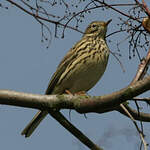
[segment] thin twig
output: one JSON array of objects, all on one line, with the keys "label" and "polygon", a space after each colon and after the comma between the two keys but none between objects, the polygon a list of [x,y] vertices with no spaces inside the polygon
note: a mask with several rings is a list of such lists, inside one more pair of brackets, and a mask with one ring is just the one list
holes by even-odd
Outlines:
[{"label": "thin twig", "polygon": [[67,26],[57,21],[52,20],[39,16],[38,16],[34,13],[32,13],[24,8],[18,4],[11,0],[5,0],[8,2],[12,4],[20,9],[26,13],[34,17],[38,17],[37,18],[42,20],[48,22],[62,26],[64,26],[70,29],[77,31],[81,33],[84,33],[76,28],[69,26]]},{"label": "thin twig", "polygon": [[115,52],[110,51],[110,52],[116,59],[118,61],[123,72],[125,72],[125,71],[124,67],[122,63],[119,59],[114,53]]},{"label": "thin twig", "polygon": [[144,7],[148,16],[150,17],[150,10],[144,0],[142,0],[143,7]]},{"label": "thin twig", "polygon": [[140,64],[139,65],[137,72],[134,78],[130,84],[132,85],[133,84],[137,81],[143,79],[143,78],[146,73],[148,69],[148,67],[150,63],[150,48],[145,59],[143,58]]},{"label": "thin twig", "polygon": [[[143,79],[145,74],[146,74],[150,61],[150,48],[145,59],[142,60],[139,66],[136,74],[134,78],[130,84],[131,85],[132,85],[136,82]],[[131,114],[132,113],[129,113],[128,109],[126,109],[124,104],[120,104],[120,106],[126,113],[128,115],[135,125],[136,128],[139,133],[141,140],[144,146],[144,149],[147,150],[147,144],[145,140],[144,141],[144,137],[143,134],[144,136],[143,131],[144,130],[140,131],[139,129],[135,121],[135,120]],[[139,117],[140,115],[139,107],[137,102],[135,102],[137,107],[138,113]],[[143,128],[142,121],[140,119],[141,125],[142,130]]]},{"label": "thin twig", "polygon": [[123,104],[120,104],[120,105],[122,108],[127,114],[134,124],[139,134],[141,139],[144,146],[144,150],[147,150],[147,147],[148,145],[144,139],[144,134],[143,133],[139,128],[134,118],[133,117],[126,108]]},{"label": "thin twig", "polygon": [[132,100],[140,101],[143,102],[143,101],[149,103],[150,103],[150,98],[149,97],[147,98],[148,97],[142,98],[138,97],[134,97]]}]

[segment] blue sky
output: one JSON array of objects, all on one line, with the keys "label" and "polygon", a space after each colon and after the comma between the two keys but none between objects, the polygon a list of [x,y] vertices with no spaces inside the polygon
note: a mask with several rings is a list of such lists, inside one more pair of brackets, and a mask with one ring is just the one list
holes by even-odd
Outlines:
[{"label": "blue sky", "polygon": [[[1,70],[0,77],[0,89],[7,89],[25,92],[43,94],[46,89],[51,76],[55,71],[58,64],[65,54],[82,36],[80,33],[70,30],[66,30],[64,39],[54,37],[54,25],[50,25],[52,33],[52,40],[49,48],[46,50],[46,43],[41,43],[41,33],[40,26],[35,19],[14,7],[9,5],[10,6],[8,10],[0,9],[0,49],[1,53],[0,58],[0,66]],[[26,139],[20,134],[22,130],[34,115],[37,110],[1,105],[0,108],[0,119],[1,117],[0,134],[1,148],[7,150],[11,149],[20,150],[18,149],[27,150],[34,149],[38,150],[43,149],[63,149],[82,150],[87,148],[82,144],[67,131],[55,121],[52,117],[48,116],[46,118],[30,138]],[[74,124],[89,137],[98,144],[100,144],[105,149],[110,150],[115,150],[120,149],[124,150],[129,149],[138,149],[137,146],[140,142],[138,134],[134,126],[130,120],[117,112],[113,112],[102,114],[87,114],[87,119],[82,115],[72,111],[71,116],[73,125]],[[110,57],[108,66],[104,75],[94,88],[87,92],[91,95],[101,95],[110,93],[128,85],[134,76],[139,62],[136,56],[131,60],[128,59],[128,48],[126,43],[122,43],[120,47],[122,55],[120,59],[122,62],[126,71],[124,74],[121,69],[121,68],[115,58],[111,54]],[[108,29],[108,33],[110,33],[118,28],[116,25],[117,18],[115,13],[110,13],[109,15],[105,12],[102,13],[94,12],[87,17],[87,18],[81,25],[81,29],[84,30],[91,21],[98,20],[108,20],[113,17],[113,20]],[[109,47],[112,51],[116,51],[116,42],[108,43]],[[121,40],[125,37],[117,35],[111,37],[111,41]],[[147,139],[150,137],[148,132],[150,128],[148,123],[144,124],[145,133],[147,133]],[[69,115],[68,110],[63,110],[63,113],[68,117]]]}]

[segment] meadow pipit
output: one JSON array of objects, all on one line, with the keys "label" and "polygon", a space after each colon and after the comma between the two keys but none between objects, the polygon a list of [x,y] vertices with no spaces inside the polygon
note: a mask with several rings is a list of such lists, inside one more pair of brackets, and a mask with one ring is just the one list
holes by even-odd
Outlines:
[{"label": "meadow pipit", "polygon": [[[66,55],[63,59],[58,66],[56,71],[52,77],[50,81],[47,89],[45,94],[61,94],[65,93],[66,90],[72,93],[77,93],[83,91],[87,91],[93,87],[96,84],[103,74],[106,68],[109,56],[109,49],[106,43],[105,37],[106,35],[107,29],[107,25],[112,21],[110,20],[107,22],[99,21],[95,21],[90,24],[89,25],[86,29],[83,36],[80,41],[75,44]],[[25,137],[29,137],[35,129],[48,113],[47,111],[39,111],[34,117],[31,121],[22,132],[22,135],[25,135]],[[60,113],[58,110],[56,113]]]}]

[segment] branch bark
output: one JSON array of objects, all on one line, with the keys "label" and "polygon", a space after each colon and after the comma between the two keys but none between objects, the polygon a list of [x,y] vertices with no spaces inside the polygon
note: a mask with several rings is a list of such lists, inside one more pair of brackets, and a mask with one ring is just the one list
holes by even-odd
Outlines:
[{"label": "branch bark", "polygon": [[56,109],[73,109],[80,113],[89,113],[91,112],[102,113],[110,111],[116,110],[120,104],[149,90],[150,88],[150,75],[142,80],[138,81],[131,85],[127,87],[108,95],[94,97],[86,96],[82,96],[74,95],[76,96],[70,95],[42,95],[25,93],[13,91],[5,90],[0,90],[0,104],[11,105],[16,106],[25,107],[43,110]]},{"label": "branch bark", "polygon": [[[150,122],[150,114],[141,112],[140,113],[133,109],[127,105],[124,105],[128,111],[132,116],[135,120],[147,122]],[[121,108],[121,107],[116,110],[118,111],[122,114],[128,117],[129,117],[125,111]]]}]

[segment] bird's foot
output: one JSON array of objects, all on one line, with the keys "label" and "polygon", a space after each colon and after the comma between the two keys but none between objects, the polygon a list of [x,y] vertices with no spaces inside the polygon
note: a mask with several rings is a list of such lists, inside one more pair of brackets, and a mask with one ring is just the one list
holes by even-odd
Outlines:
[{"label": "bird's foot", "polygon": [[73,95],[69,90],[65,90],[65,92],[66,94]]},{"label": "bird's foot", "polygon": [[79,95],[84,96],[86,95],[86,92],[84,91],[80,91],[76,93],[75,94],[75,95]]},{"label": "bird's foot", "polygon": [[71,93],[69,90],[65,90],[65,93],[71,95],[79,95],[83,96],[87,95],[85,91],[80,91],[75,93]]}]

